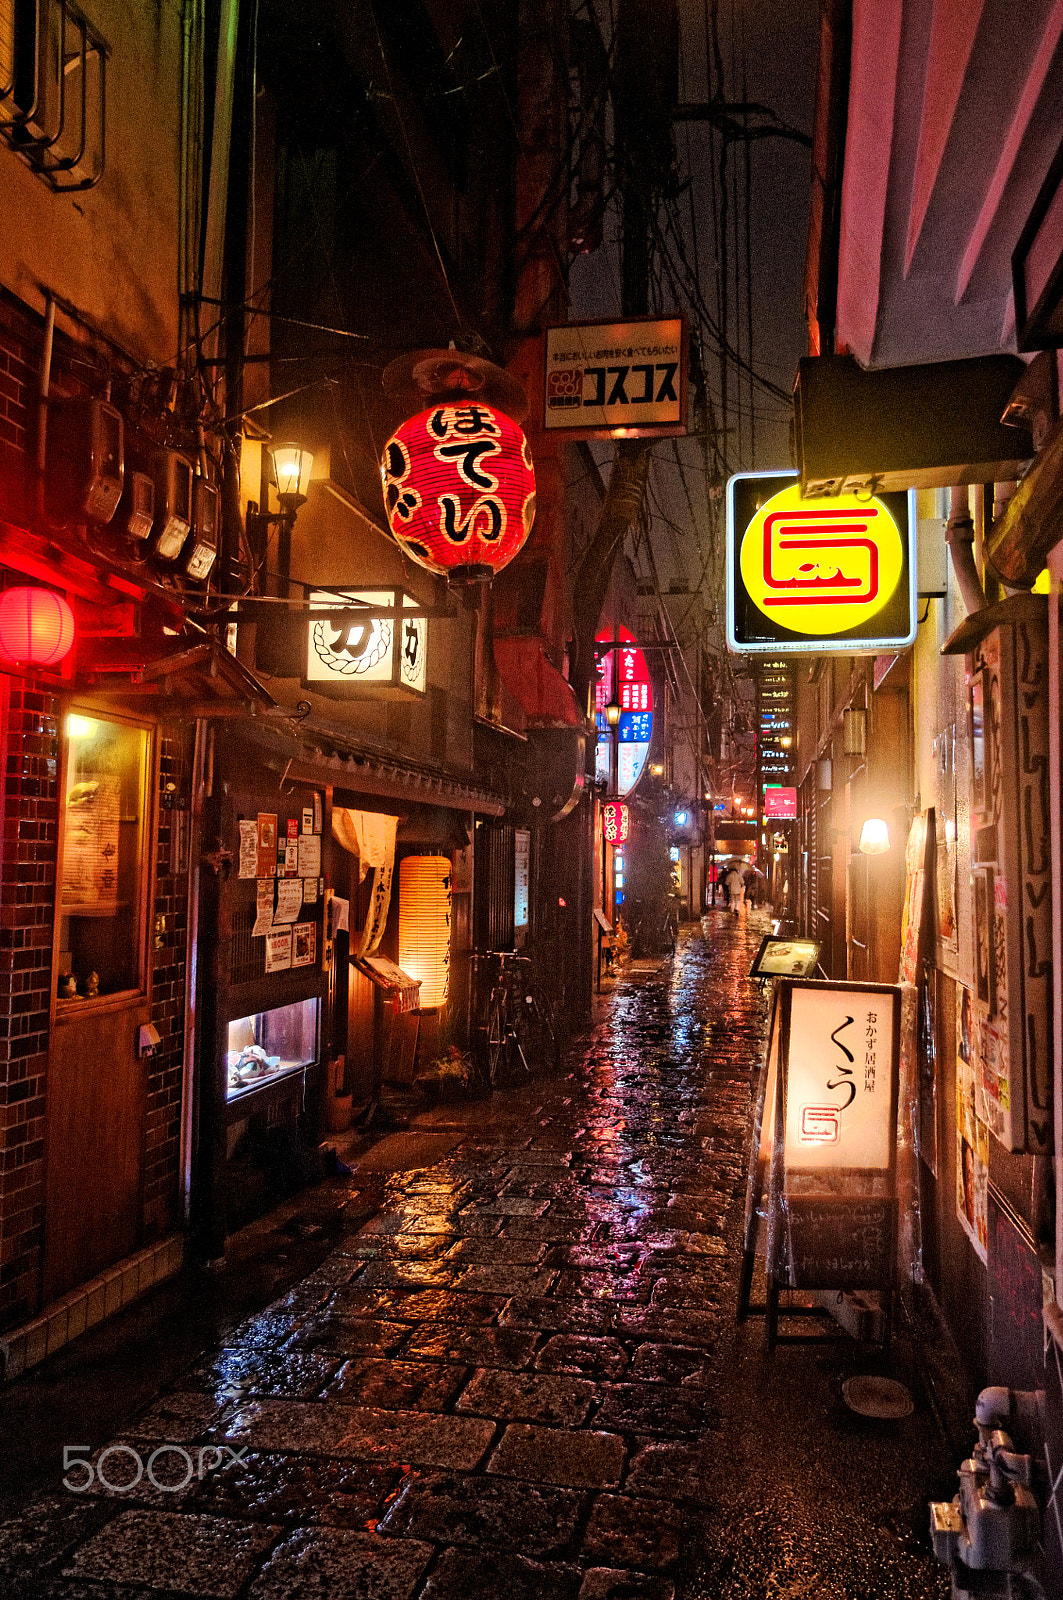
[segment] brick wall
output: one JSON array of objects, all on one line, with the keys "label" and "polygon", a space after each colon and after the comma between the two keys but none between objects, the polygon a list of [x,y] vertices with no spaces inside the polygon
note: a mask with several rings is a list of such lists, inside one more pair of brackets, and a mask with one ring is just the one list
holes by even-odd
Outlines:
[{"label": "brick wall", "polygon": [[4,766],[2,858],[0,862],[0,1327],[16,1325],[36,1310],[44,1209],[44,1128],[58,809],[58,705],[53,696],[25,687],[21,681],[3,674],[0,678],[0,733]]}]

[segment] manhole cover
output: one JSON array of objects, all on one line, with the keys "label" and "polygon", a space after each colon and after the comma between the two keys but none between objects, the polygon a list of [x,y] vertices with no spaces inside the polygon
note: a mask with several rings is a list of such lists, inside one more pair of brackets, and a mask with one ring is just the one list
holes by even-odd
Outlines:
[{"label": "manhole cover", "polygon": [[845,1402],[851,1410],[863,1416],[879,1419],[899,1419],[910,1415],[913,1410],[913,1400],[904,1385],[892,1379],[871,1375],[859,1375],[846,1380],[841,1387]]}]

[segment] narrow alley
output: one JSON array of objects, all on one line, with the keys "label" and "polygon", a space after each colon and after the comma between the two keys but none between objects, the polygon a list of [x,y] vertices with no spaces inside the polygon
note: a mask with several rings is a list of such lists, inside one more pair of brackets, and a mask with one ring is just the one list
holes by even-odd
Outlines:
[{"label": "narrow alley", "polygon": [[[236,1600],[695,1600],[863,1600],[947,1596],[950,1577],[930,1554],[928,1499],[951,1497],[965,1434],[952,1438],[922,1381],[904,1320],[886,1362],[849,1341],[766,1348],[762,1321],[735,1322],[751,1103],[768,1019],[769,992],[746,976],[767,918],[718,912],[683,934],[674,959],[633,963],[601,1000],[594,1028],[573,1043],[564,1073],[469,1105],[439,1107],[364,1151],[353,1171],[301,1196],[288,1235],[273,1220],[272,1247],[323,1228],[329,1247],[303,1276],[193,1352],[173,1313],[137,1325],[140,1393],[122,1387],[127,1358],[93,1334],[0,1395],[0,1428],[21,1460],[17,1487],[8,1460],[0,1538],[0,1592],[14,1600],[141,1600],[188,1596]],[[899,1421],[868,1420],[845,1409],[842,1381],[867,1370],[887,1372],[909,1386],[915,1409]],[[91,1417],[76,1399],[94,1389],[112,1407]],[[143,1393],[145,1353],[156,1374],[152,1393]]]}]

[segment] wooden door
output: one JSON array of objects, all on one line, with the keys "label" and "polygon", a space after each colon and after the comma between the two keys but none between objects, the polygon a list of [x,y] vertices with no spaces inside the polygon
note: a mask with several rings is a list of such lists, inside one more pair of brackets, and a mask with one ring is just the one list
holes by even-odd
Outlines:
[{"label": "wooden door", "polygon": [[147,1060],[138,1056],[139,1028],[150,1019],[147,997],[134,995],[109,1006],[98,1003],[56,1020],[48,1081],[43,1298],[45,1305],[138,1249],[140,1237]]}]

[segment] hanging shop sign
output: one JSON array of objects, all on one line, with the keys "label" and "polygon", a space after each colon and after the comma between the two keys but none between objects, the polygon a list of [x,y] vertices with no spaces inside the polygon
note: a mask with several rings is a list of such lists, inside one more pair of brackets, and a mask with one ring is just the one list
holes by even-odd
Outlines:
[{"label": "hanging shop sign", "polygon": [[818,653],[861,654],[897,650],[913,643],[916,633],[915,493],[903,491],[862,497],[848,495],[802,500],[797,476],[787,472],[733,475],[727,490],[727,628],[729,649],[740,654]]},{"label": "hanging shop sign", "polygon": [[307,632],[306,682],[353,690],[391,688],[424,695],[426,688],[427,620],[418,602],[401,590],[351,590],[312,591]]},{"label": "hanging shop sign", "polygon": [[[645,656],[627,627],[618,626],[614,634],[606,630],[596,637],[597,673],[595,708],[598,734],[596,776],[613,793],[620,797],[630,794],[641,777],[648,758],[653,726],[653,691]],[[619,706],[619,720],[615,731],[609,724],[605,709],[611,704]]]},{"label": "hanging shop sign", "polygon": [[629,807],[623,802],[610,801],[605,804],[602,811],[603,835],[606,842],[613,844],[623,844],[629,839],[630,815]]},{"label": "hanging shop sign", "polygon": [[384,447],[382,465],[385,508],[392,533],[403,550],[423,567],[454,582],[487,581],[516,555],[529,535],[535,512],[535,478],[529,447],[523,431],[508,415],[485,403],[453,404],[441,403],[406,420]]},{"label": "hanging shop sign", "polygon": [[763,814],[767,820],[795,820],[797,816],[797,787],[785,786],[765,786],[763,798]]},{"label": "hanging shop sign", "polygon": [[646,319],[616,323],[600,322],[567,325],[545,330],[544,430],[582,437],[682,436],[686,433],[687,343],[683,318]]}]

